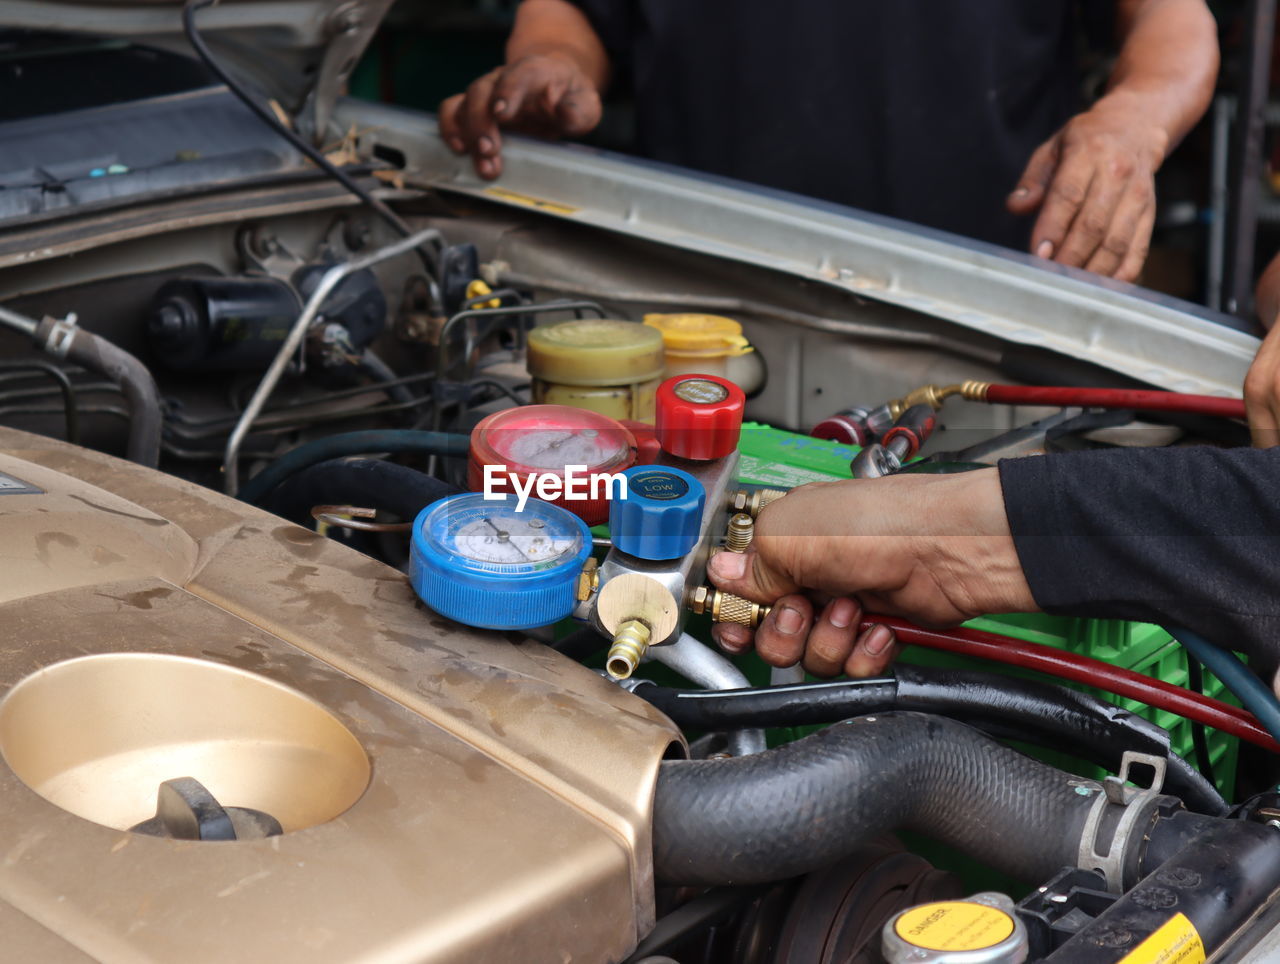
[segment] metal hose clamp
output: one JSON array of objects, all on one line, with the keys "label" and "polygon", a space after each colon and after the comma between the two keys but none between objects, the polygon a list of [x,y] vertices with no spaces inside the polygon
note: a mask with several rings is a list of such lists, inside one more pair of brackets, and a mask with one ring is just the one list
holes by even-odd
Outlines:
[{"label": "metal hose clamp", "polygon": [[76,313],[70,313],[63,319],[53,319],[44,346],[46,352],[58,358],[65,358],[70,350],[72,342],[76,333],[77,317]]},{"label": "metal hose clamp", "polygon": [[[1167,768],[1167,758],[1127,750],[1123,755],[1119,775],[1106,777],[1102,784],[1103,791],[1094,802],[1083,828],[1077,862],[1080,868],[1095,871],[1103,875],[1109,892],[1119,894],[1124,892],[1124,865],[1131,838],[1135,832],[1142,833],[1139,822],[1152,811],[1146,804],[1155,802],[1160,797]],[[1145,790],[1126,785],[1133,764],[1149,766],[1155,771],[1151,786]],[[1124,808],[1108,842],[1102,840],[1104,816],[1112,805]],[[1100,848],[1105,844],[1107,849],[1104,856]]]}]

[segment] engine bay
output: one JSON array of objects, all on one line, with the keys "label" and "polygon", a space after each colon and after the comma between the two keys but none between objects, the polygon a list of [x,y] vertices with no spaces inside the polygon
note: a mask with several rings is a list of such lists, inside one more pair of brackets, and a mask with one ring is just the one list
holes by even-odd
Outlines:
[{"label": "engine bay", "polygon": [[[908,653],[890,678],[823,682],[714,647],[712,623],[757,624],[768,608],[707,585],[708,557],[749,547],[756,516],[799,484],[909,472],[957,472],[1016,456],[1122,445],[1243,444],[1245,426],[1199,404],[1151,411],[1150,385],[1100,364],[794,275],[573,222],[546,201],[421,189],[392,166],[375,164],[411,234],[399,239],[342,191],[311,179],[193,200],[155,199],[123,216],[34,221],[0,246],[0,509],[5,510],[0,609],[12,643],[0,661],[0,805],[5,811],[0,917],[30,959],[540,960],[713,962],[1266,960],[1280,873],[1270,738],[1156,626],[994,613],[951,632],[897,626]],[[575,467],[591,480],[624,475],[635,498],[566,500]],[[1179,688],[1185,703],[1145,705],[1126,672]],[[1046,679],[1051,650],[1089,671]]]}]

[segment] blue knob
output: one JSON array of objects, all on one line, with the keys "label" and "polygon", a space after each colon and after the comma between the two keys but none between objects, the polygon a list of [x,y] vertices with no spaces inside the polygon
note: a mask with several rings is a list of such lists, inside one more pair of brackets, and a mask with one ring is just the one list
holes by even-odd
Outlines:
[{"label": "blue knob", "polygon": [[691,552],[698,544],[706,492],[701,483],[689,473],[674,468],[658,466],[637,466],[626,470],[627,492],[625,499],[614,498],[610,504],[610,534],[614,547],[633,556],[650,560],[665,560],[679,558]]}]

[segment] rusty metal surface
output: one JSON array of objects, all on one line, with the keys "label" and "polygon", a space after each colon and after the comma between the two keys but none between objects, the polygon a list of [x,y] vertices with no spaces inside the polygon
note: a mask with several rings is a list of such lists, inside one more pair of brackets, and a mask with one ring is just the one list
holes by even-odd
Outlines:
[{"label": "rusty metal surface", "polygon": [[[0,694],[52,663],[95,653],[167,653],[233,666],[286,685],[319,703],[353,733],[373,764],[369,788],[351,808],[332,820],[262,841],[203,843],[143,837],[73,816],[26,787],[7,765],[0,774],[0,920],[28,920],[4,951],[39,960],[186,961],[264,960],[289,961],[608,961],[622,958],[654,921],[649,809],[658,760],[679,734],[648,706],[542,645],[461,628],[421,607],[402,574],[309,532],[208,490],[86,450],[0,428],[0,471],[46,489],[46,494],[0,495],[0,586],[21,575],[25,589],[8,591],[0,602]],[[48,515],[47,530],[29,519]],[[50,934],[65,943],[53,954]]]}]

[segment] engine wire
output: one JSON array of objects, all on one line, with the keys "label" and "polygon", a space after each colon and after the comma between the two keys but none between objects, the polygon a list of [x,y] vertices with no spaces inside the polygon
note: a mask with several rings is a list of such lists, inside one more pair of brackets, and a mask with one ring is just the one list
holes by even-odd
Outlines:
[{"label": "engine wire", "polygon": [[[216,59],[200,33],[196,23],[196,15],[200,10],[215,5],[219,0],[187,0],[182,11],[184,29],[187,39],[202,62],[230,91],[264,123],[325,173],[340,184],[376,214],[401,237],[409,237],[412,233],[410,226],[384,203],[282,122],[272,111],[255,99],[241,83],[229,74]],[[414,249],[432,278],[437,276],[435,259],[422,244]]]},{"label": "engine wire", "polygon": [[25,371],[44,375],[50,378],[56,383],[58,391],[62,394],[64,405],[63,409],[66,428],[66,440],[74,444],[79,443],[79,410],[76,390],[67,373],[55,364],[37,359],[28,360],[10,360],[0,361],[0,371],[14,372]]},{"label": "engine wire", "polygon": [[[1198,766],[1203,776],[1216,786],[1217,782],[1208,745],[1206,727],[1202,721],[1190,721],[1191,736]],[[1188,689],[1199,695],[1205,695],[1204,675],[1202,665],[1191,653],[1187,652]]]}]

